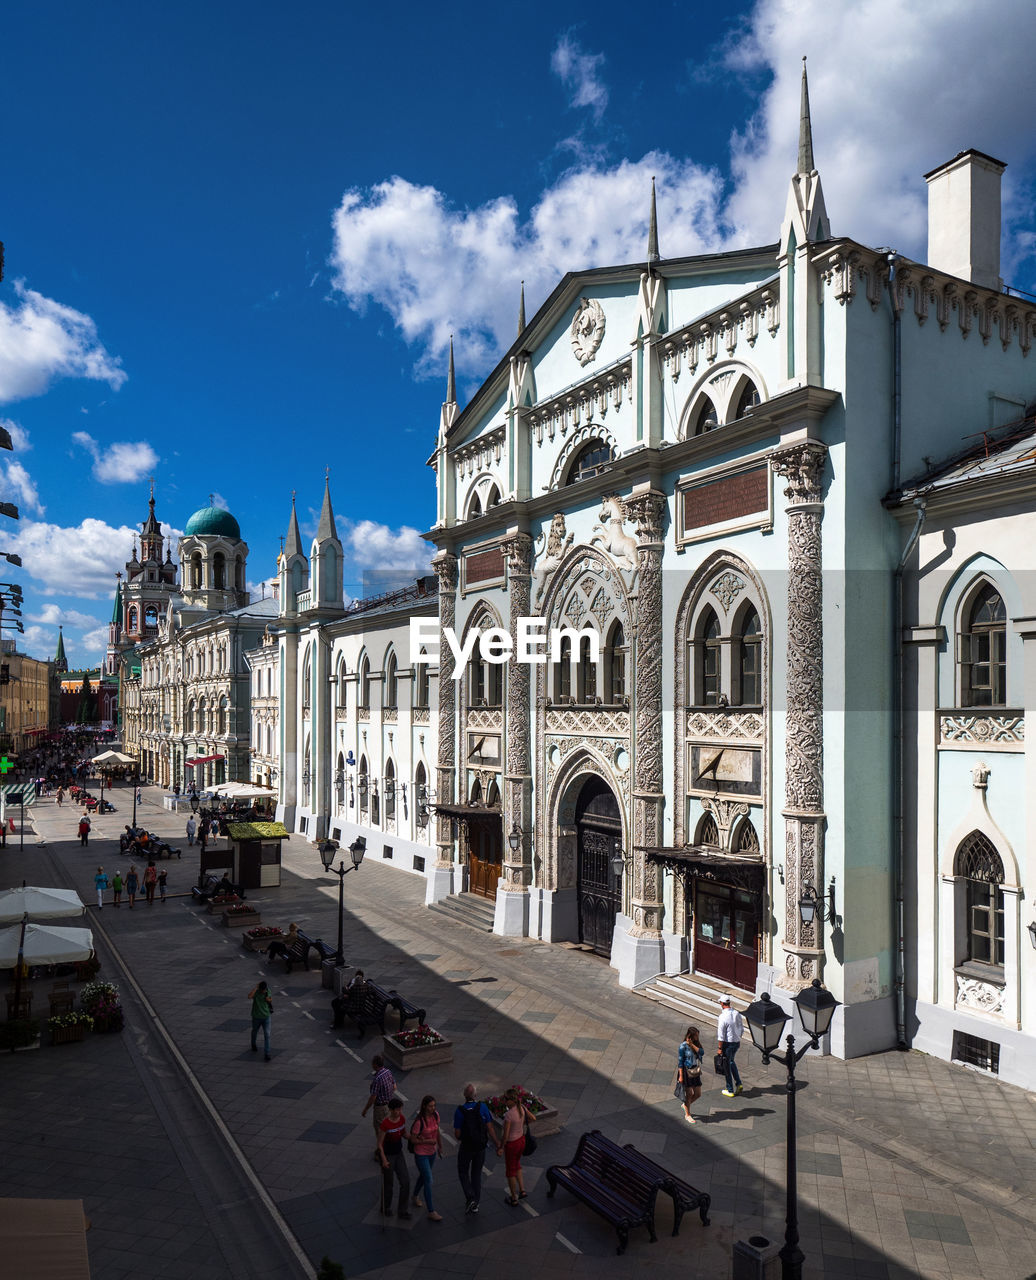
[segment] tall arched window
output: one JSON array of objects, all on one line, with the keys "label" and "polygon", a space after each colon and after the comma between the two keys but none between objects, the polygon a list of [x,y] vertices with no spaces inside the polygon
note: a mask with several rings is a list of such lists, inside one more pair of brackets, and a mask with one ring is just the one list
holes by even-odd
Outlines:
[{"label": "tall arched window", "polygon": [[[386,665],[384,695],[384,707],[395,709],[398,705],[398,681],[397,672],[398,668],[396,656],[391,651]],[[388,802],[386,796],[386,816],[388,816]]]},{"label": "tall arched window", "polygon": [[1003,863],[992,842],[981,832],[973,831],[963,840],[956,853],[954,865],[954,876],[964,880],[966,889],[966,953],[963,959],[968,962],[996,967],[1004,966],[1004,897],[1002,887],[1004,876]]},{"label": "tall arched window", "polygon": [[699,824],[695,843],[701,846],[718,847],[720,842],[718,827],[714,817],[710,814],[706,814]]},{"label": "tall arched window", "polygon": [[[429,668],[427,662],[415,665],[415,706],[421,708],[429,708],[429,701],[430,691]],[[421,653],[425,653],[422,648]]]},{"label": "tall arched window", "polygon": [[557,660],[554,664],[554,701],[560,703],[570,701],[572,687],[571,670],[572,648],[570,636],[561,636]]},{"label": "tall arched window", "polygon": [[128,628],[131,633],[136,633],[138,625],[138,611],[136,606],[131,606],[128,612]]},{"label": "tall arched window", "polygon": [[428,802],[427,775],[423,762],[419,762],[416,768],[414,778],[414,798],[417,826],[422,829],[428,825],[430,814]]},{"label": "tall arched window", "polygon": [[347,706],[347,684],[346,679],[347,671],[344,659],[340,659],[337,666],[337,683],[336,687],[337,691],[337,708],[344,710]]},{"label": "tall arched window", "polygon": [[213,585],[215,589],[224,589],[226,586],[226,576],[225,557],[222,552],[216,552],[213,557]]},{"label": "tall arched window", "polygon": [[362,661],[359,675],[358,688],[358,706],[363,709],[369,710],[371,703],[370,660],[365,656]]},{"label": "tall arched window", "polygon": [[391,759],[386,762],[384,779],[385,815],[386,820],[394,819],[395,815],[395,768]]},{"label": "tall arched window", "polygon": [[369,808],[370,783],[366,756],[361,756],[358,768],[358,777],[357,784],[359,796],[359,807],[362,819],[366,821],[366,815]]},{"label": "tall arched window", "polygon": [[227,732],[228,701],[225,697],[220,700],[218,715],[218,722],[217,731],[219,735],[224,736]]},{"label": "tall arched window", "polygon": [[588,442],[579,449],[569,467],[565,483],[569,485],[598,474],[614,460],[614,454],[610,445],[605,441],[598,439]]},{"label": "tall arched window", "polygon": [[735,845],[735,852],[742,856],[758,856],[760,852],[758,833],[750,820],[746,819],[738,827]]},{"label": "tall arched window", "polygon": [[742,614],[739,620],[739,633],[736,637],[734,649],[735,668],[731,702],[736,705],[762,705],[762,644],[760,617],[754,607],[750,606]]},{"label": "tall arched window", "polygon": [[626,667],[627,653],[624,630],[620,621],[616,619],[609,634],[605,652],[605,684],[604,701],[613,704],[622,704],[626,695]]},{"label": "tall arched window", "polygon": [[472,495],[469,505],[468,512],[468,519],[475,519],[483,515],[481,499],[477,492]]},{"label": "tall arched window", "polygon": [[964,706],[989,707],[1006,705],[1006,613],[1002,596],[992,583],[986,583],[975,597],[968,612],[959,645],[961,672],[961,701]]},{"label": "tall arched window", "polygon": [[710,398],[706,396],[695,416],[693,428],[690,434],[694,436],[704,434],[714,429],[719,425],[716,407]]},{"label": "tall arched window", "polygon": [[699,706],[717,705],[720,697],[721,659],[720,625],[715,611],[710,607],[704,610],[698,621],[697,634],[691,645],[692,655],[694,701]]},{"label": "tall arched window", "polygon": [[312,688],[312,675],[311,654],[308,648],[303,662],[302,685],[302,705],[304,709],[311,707]]},{"label": "tall arched window", "polygon": [[145,627],[152,629],[157,629],[158,621],[158,611],[156,605],[148,605],[145,609],[144,617]]},{"label": "tall arched window", "polygon": [[242,591],[245,587],[245,572],[243,559],[239,554],[235,558],[235,590]]},{"label": "tall arched window", "polygon": [[592,704],[597,700],[599,683],[598,676],[598,664],[592,660],[591,650],[588,643],[580,643],[579,652],[578,697],[581,703]]},{"label": "tall arched window", "polygon": [[191,587],[199,590],[202,586],[202,557],[200,551],[197,551],[192,554],[190,563],[191,571]]}]

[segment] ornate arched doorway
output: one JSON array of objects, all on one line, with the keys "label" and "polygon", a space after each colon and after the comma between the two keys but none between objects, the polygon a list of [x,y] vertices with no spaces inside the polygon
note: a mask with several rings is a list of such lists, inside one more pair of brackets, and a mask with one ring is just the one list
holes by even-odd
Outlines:
[{"label": "ornate arched doorway", "polygon": [[610,956],[616,916],[621,908],[620,882],[613,873],[611,862],[622,841],[622,826],[619,806],[613,791],[601,777],[591,776],[584,782],[576,803],[575,821],[577,836],[577,883],[579,940],[598,954]]}]

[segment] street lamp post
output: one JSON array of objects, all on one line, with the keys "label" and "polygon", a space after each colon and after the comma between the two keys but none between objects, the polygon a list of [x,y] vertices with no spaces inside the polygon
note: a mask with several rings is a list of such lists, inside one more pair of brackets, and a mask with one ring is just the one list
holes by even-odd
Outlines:
[{"label": "street lamp post", "polygon": [[139,764],[134,772],[135,776],[133,782],[133,800],[132,827],[136,830],[137,800],[137,796],[139,784]]},{"label": "street lamp post", "polygon": [[358,837],[349,848],[352,864],[347,868],[342,860],[336,869],[332,864],[339,847],[336,841],[328,840],[320,842],[319,851],[325,872],[337,874],[339,879],[338,943],[335,964],[340,969],[344,964],[343,932],[344,910],[344,878],[351,871],[359,868],[365,855],[366,841],[364,837]]},{"label": "street lamp post", "polygon": [[749,1006],[744,1015],[755,1047],[761,1052],[764,1066],[773,1058],[787,1068],[787,1127],[786,1224],[785,1241],[779,1255],[782,1263],[782,1280],[801,1280],[804,1255],[799,1247],[797,1204],[797,1163],[796,1152],[795,1067],[809,1049],[819,1049],[820,1038],[828,1032],[834,1012],[840,1004],[815,978],[811,985],[800,992],[793,1000],[809,1042],[796,1052],[794,1036],[788,1034],[786,1053],[776,1052],[789,1015],[765,993]]}]

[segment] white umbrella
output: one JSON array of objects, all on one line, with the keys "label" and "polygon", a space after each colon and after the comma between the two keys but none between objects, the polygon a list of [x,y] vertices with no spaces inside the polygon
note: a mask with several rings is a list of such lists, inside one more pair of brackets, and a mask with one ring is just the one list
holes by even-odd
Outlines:
[{"label": "white umbrella", "polygon": [[271,789],[251,784],[239,782],[228,782],[219,788],[221,795],[233,799],[248,799],[269,797],[274,794]]},{"label": "white umbrella", "polygon": [[0,968],[15,968],[19,961],[19,952],[26,964],[50,964],[69,963],[88,959],[93,954],[93,939],[91,930],[86,929],[24,923],[0,931]]},{"label": "white umbrella", "polygon": [[134,758],[114,750],[108,750],[91,759],[91,763],[110,764],[131,764],[135,763]]},{"label": "white umbrella", "polygon": [[0,892],[0,924],[21,921],[26,914],[33,919],[41,918],[45,919],[80,916],[85,912],[85,906],[76,891],[47,887],[22,886]]}]

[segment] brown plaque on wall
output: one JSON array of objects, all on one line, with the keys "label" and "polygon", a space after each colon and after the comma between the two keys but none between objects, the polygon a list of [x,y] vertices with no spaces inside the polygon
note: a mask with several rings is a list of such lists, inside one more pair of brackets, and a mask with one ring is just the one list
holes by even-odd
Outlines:
[{"label": "brown plaque on wall", "polygon": [[505,569],[504,558],[501,548],[498,546],[464,556],[464,581],[466,588],[486,582],[504,579]]},{"label": "brown plaque on wall", "polygon": [[724,524],[756,515],[765,516],[769,511],[769,469],[764,465],[712,480],[683,490],[682,528],[685,533],[713,525]]}]

